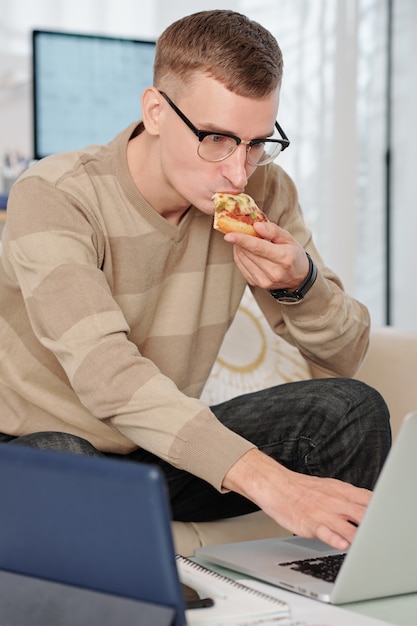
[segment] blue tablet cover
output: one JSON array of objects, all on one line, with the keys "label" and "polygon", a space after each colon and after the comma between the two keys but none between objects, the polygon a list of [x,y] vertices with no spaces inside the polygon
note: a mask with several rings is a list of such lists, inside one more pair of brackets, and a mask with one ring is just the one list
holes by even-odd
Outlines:
[{"label": "blue tablet cover", "polygon": [[174,608],[176,612],[175,626],[186,624],[183,594],[177,570],[170,522],[171,520],[164,478],[159,468],[127,461],[75,455],[3,443],[0,446],[0,569]]}]

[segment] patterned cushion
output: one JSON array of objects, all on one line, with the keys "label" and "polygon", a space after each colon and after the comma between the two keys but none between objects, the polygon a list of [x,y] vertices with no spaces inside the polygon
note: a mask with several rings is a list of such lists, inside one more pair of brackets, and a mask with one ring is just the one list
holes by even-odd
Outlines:
[{"label": "patterned cushion", "polygon": [[297,349],[273,333],[266,321],[249,289],[246,290],[237,314],[225,338],[218,357],[214,365],[209,379],[203,391],[201,398],[207,405],[212,405],[242,394],[283,383],[312,378],[307,364]]}]

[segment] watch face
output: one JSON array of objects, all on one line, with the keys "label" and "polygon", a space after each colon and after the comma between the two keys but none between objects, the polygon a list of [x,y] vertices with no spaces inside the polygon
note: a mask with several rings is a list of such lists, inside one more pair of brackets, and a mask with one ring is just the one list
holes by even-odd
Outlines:
[{"label": "watch face", "polygon": [[285,291],[286,290],[271,290],[270,293],[277,301],[286,303],[290,303],[297,302],[303,298],[303,296],[301,293]]},{"label": "watch face", "polygon": [[277,301],[287,303],[292,303],[300,301],[302,298],[302,296],[294,294],[295,295],[289,294],[287,294],[278,298],[277,297]]},{"label": "watch face", "polygon": [[276,298],[279,302],[290,303],[298,302],[302,299],[302,295],[292,294],[288,293],[288,294],[282,296],[278,298]]}]

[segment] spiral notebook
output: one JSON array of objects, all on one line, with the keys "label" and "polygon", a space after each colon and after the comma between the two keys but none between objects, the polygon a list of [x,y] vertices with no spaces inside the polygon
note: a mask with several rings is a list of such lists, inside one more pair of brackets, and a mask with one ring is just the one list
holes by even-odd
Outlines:
[{"label": "spiral notebook", "polygon": [[277,598],[264,593],[211,570],[181,555],[177,555],[176,560],[180,579],[182,583],[196,589],[200,596],[208,596],[214,600],[213,606],[205,608],[186,610],[187,623],[190,626],[208,626],[218,624],[251,624],[290,617],[290,609],[288,604]]}]

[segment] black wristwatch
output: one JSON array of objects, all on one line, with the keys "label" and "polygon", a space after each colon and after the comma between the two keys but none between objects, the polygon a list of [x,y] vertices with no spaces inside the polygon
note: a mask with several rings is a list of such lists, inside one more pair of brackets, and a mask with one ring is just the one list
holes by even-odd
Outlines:
[{"label": "black wristwatch", "polygon": [[309,271],[306,278],[300,286],[294,291],[285,290],[285,289],[270,290],[270,294],[278,301],[286,303],[292,303],[297,302],[303,299],[314,283],[317,277],[317,268],[314,262],[308,253],[306,253],[309,263]]}]

